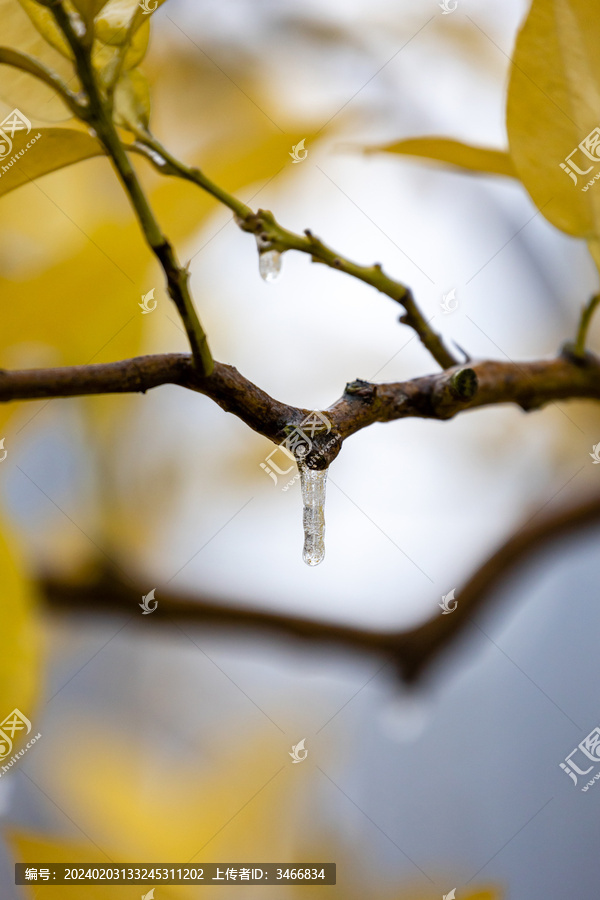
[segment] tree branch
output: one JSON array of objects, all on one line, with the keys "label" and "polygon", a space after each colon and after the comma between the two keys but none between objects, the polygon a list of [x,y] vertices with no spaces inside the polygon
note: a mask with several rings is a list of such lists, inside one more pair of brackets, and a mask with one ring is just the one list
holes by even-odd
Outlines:
[{"label": "tree branch", "polygon": [[[525,524],[490,557],[457,592],[458,607],[451,616],[438,616],[407,632],[375,631],[345,626],[277,613],[265,612],[207,599],[166,593],[157,587],[159,604],[152,618],[153,624],[160,625],[174,618],[192,623],[271,631],[286,636],[336,644],[393,658],[405,682],[416,682],[448,647],[453,644],[476,613],[493,598],[496,588],[534,553],[546,548],[550,543],[569,536],[600,521],[600,494],[590,500],[564,508]],[[50,578],[42,579],[40,584],[45,601],[52,610],[71,613],[114,612],[136,613],[138,604],[147,586],[132,588],[112,571],[102,570],[94,582],[73,584]]]},{"label": "tree branch", "polygon": [[184,325],[197,367],[202,374],[209,375],[212,371],[213,361],[205,333],[196,312],[189,289],[189,274],[186,268],[180,266],[172,246],[162,232],[121,141],[113,121],[108,101],[103,98],[99,89],[91,57],[91,48],[85,34],[80,38],[75,31],[70,17],[61,0],[48,0],[43,4],[50,8],[56,22],[66,39],[73,53],[77,73],[87,96],[88,104],[84,114],[80,108],[78,116],[92,126],[111,160],[129,198],[147,242],[160,264],[166,277],[169,294],[174,302]]},{"label": "tree branch", "polygon": [[[550,402],[576,398],[600,399],[600,358],[588,353],[582,361],[564,353],[553,359],[517,363],[488,360],[403,382],[376,385],[363,381],[349,382],[342,397],[325,411],[332,425],[331,434],[315,436],[314,459],[319,458],[318,469],[328,465],[339,453],[342,441],[359,430],[374,423],[412,417],[446,420],[465,410],[505,403],[515,403],[526,411],[537,409]],[[191,356],[184,354],[165,354],[140,357],[106,364],[17,371],[0,370],[0,402],[115,393],[144,392],[164,384],[175,384],[208,396],[223,409],[234,414],[255,431],[277,442],[283,440],[285,426],[299,425],[309,411],[288,405],[274,399],[238,372],[234,367],[216,362],[212,376],[199,376]]]},{"label": "tree branch", "polygon": [[161,174],[170,175],[190,181],[203,189],[232,210],[241,229],[261,237],[264,247],[282,252],[293,250],[308,254],[314,262],[319,262],[350,275],[375,288],[403,306],[405,312],[399,321],[413,328],[426,348],[443,369],[456,365],[458,361],[445,345],[440,337],[430,326],[418,307],[409,288],[386,275],[378,263],[371,266],[358,265],[334,251],[307,229],[302,236],[282,227],[271,212],[260,209],[255,213],[246,205],[217,185],[197,168],[187,166],[172,155],[150,134],[138,133],[136,142],[129,148],[145,156]]}]

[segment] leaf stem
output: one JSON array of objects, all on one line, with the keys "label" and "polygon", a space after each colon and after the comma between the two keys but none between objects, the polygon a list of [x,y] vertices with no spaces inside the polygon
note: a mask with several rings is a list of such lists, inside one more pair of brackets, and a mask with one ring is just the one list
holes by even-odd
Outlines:
[{"label": "leaf stem", "polygon": [[590,300],[582,311],[573,351],[573,355],[581,359],[585,356],[587,336],[590,324],[595,311],[600,303],[600,293],[592,296]]}]

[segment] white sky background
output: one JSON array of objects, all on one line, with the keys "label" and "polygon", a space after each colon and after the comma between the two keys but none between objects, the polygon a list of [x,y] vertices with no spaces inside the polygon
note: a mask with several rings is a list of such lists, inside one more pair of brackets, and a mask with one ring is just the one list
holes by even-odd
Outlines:
[{"label": "white sky background", "polygon": [[[268,114],[276,123],[312,111],[314,122],[326,121],[355,94],[327,139],[308,143],[309,156],[300,166],[282,159],[283,171],[265,187],[252,184],[245,193],[297,232],[307,227],[350,258],[363,263],[381,261],[388,273],[409,284],[432,325],[475,357],[522,358],[550,354],[573,332],[577,307],[594,287],[594,276],[583,245],[562,236],[540,217],[521,187],[500,179],[469,178],[397,157],[367,157],[339,150],[341,145],[434,133],[499,147],[504,145],[504,95],[508,58],[525,3],[460,2],[456,13],[443,17],[436,4],[394,3],[220,4],[169,4],[169,16],[227,73],[227,61],[239,46],[261,58],[261,75],[273,88]],[[326,560],[313,570],[303,564],[299,485],[283,494],[258,466],[274,447],[208,401],[166,388],[147,395],[139,415],[153,435],[144,452],[150,466],[153,454],[176,453],[186,472],[186,488],[138,564],[151,583],[228,600],[377,626],[406,624],[434,612],[442,594],[460,585],[472,569],[526,513],[532,515],[576,474],[568,490],[584,489],[593,435],[582,408],[565,407],[527,416],[512,408],[480,411],[448,423],[409,421],[371,427],[350,439],[331,468],[326,511]],[[437,370],[410,330],[396,322],[401,308],[366,286],[290,252],[284,257],[282,275],[274,285],[260,281],[254,240],[236,229],[227,210],[219,210],[179,255],[194,256],[192,286],[216,358],[231,364],[277,399],[305,407],[325,408],[341,395],[345,383],[355,378],[394,381]],[[298,17],[321,23],[344,24],[362,49],[308,53],[289,21]],[[184,345],[166,317],[155,316],[152,351]],[[442,294],[455,287],[460,309],[447,317],[440,310]],[[454,42],[453,34],[470,30],[471,55]],[[173,41],[188,40],[164,16],[161,26]]]}]

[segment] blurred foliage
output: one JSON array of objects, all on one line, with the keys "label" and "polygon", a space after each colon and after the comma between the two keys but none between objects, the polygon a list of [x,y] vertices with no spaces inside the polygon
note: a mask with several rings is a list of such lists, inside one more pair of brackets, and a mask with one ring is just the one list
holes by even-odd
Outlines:
[{"label": "blurred foliage", "polygon": [[542,214],[555,226],[569,234],[587,239],[594,262],[600,267],[600,191],[585,190],[585,176],[579,176],[579,183],[574,183],[560,165],[570,153],[591,138],[587,146],[591,159],[578,152],[577,160],[586,164],[593,174],[592,159],[600,161],[600,126],[598,120],[598,102],[600,95],[600,67],[597,51],[600,28],[596,9],[584,0],[534,0],[525,22],[518,35],[512,61],[507,103],[508,152],[475,147],[461,142],[437,137],[402,140],[368,148],[368,152],[386,152],[421,157],[461,167],[468,171],[513,176],[521,181]]}]

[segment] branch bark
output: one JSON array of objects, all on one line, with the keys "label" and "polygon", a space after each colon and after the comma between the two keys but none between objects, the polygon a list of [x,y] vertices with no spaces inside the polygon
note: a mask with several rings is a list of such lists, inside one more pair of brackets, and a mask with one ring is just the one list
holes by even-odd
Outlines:
[{"label": "branch bark", "polygon": [[[357,381],[347,384],[343,396],[324,412],[332,425],[331,434],[316,438],[314,456],[321,458],[317,467],[325,467],[336,457],[344,439],[372,423],[412,417],[446,420],[466,410],[505,403],[515,403],[526,411],[537,409],[550,402],[578,398],[600,399],[600,358],[587,353],[582,361],[565,352],[554,359],[515,363],[487,360],[402,382],[379,384]],[[234,414],[255,431],[277,442],[284,440],[284,427],[299,425],[310,411],[285,404],[273,398],[238,372],[234,367],[216,361],[212,376],[200,376],[189,354],[165,354],[141,357],[105,364],[21,371],[0,370],[0,402],[116,393],[143,392],[164,384],[174,384],[206,395],[225,410]]]}]

